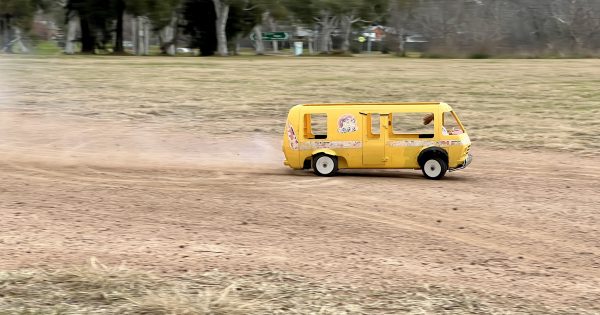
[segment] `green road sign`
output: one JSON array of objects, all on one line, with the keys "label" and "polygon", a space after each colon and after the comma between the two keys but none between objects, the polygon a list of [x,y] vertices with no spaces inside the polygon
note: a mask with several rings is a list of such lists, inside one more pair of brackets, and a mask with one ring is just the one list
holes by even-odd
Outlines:
[{"label": "green road sign", "polygon": [[[263,40],[270,41],[284,41],[289,39],[289,34],[285,32],[262,32],[261,35]],[[256,38],[255,33],[251,33],[250,38],[252,40],[256,40]]]}]

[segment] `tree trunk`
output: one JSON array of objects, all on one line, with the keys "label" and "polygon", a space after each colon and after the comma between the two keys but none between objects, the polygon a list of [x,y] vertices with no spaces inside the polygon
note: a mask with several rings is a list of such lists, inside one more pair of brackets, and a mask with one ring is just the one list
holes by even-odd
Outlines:
[{"label": "tree trunk", "polygon": [[337,17],[332,17],[328,14],[324,14],[321,19],[320,23],[322,31],[321,32],[321,36],[319,46],[319,50],[323,53],[329,53],[331,50],[331,34],[335,28],[337,23]]},{"label": "tree trunk", "polygon": [[29,50],[24,44],[21,37],[22,32],[20,28],[16,27],[14,28],[15,32],[15,38],[12,45],[16,45],[18,48],[20,53],[29,53]]},{"label": "tree trunk", "polygon": [[315,46],[314,48],[315,40],[315,34],[318,34],[316,28],[315,29],[312,34],[308,37],[308,43],[309,55],[313,55],[315,51]]},{"label": "tree trunk", "polygon": [[329,53],[329,44],[332,30],[327,26],[328,27],[323,27],[319,45],[319,50],[323,53]]},{"label": "tree trunk", "polygon": [[224,0],[213,0],[217,18],[216,21],[216,29],[218,54],[221,56],[228,56],[228,52],[226,31],[226,27],[228,18],[229,10],[230,6],[222,1]]},{"label": "tree trunk", "polygon": [[344,37],[341,48],[344,53],[349,53],[350,51],[350,37],[352,25],[353,24],[352,22],[353,18],[351,17],[344,17],[344,19],[342,25]]},{"label": "tree trunk", "polygon": [[396,55],[399,56],[405,56],[405,38],[404,29],[402,28],[400,28],[397,30],[398,34],[398,45],[396,51]]},{"label": "tree trunk", "polygon": [[173,56],[176,54],[176,46],[178,35],[177,37],[178,28],[177,30],[178,19],[178,15],[174,12],[171,19],[170,23],[163,28],[159,33],[159,37],[161,44],[160,50],[161,49],[161,54]]},{"label": "tree trunk", "polygon": [[135,51],[136,55],[148,55],[149,37],[149,24],[146,18],[141,16],[137,16],[139,17],[134,18],[134,25]]},{"label": "tree trunk", "polygon": [[6,36],[5,32],[6,28],[5,19],[4,16],[0,17],[0,52],[6,43]]},{"label": "tree trunk", "polygon": [[167,25],[159,32],[160,46],[161,54],[165,55],[169,55],[171,56],[175,55],[175,51],[176,51],[174,43],[174,29],[171,25]]},{"label": "tree trunk", "polygon": [[96,40],[90,27],[87,16],[80,16],[81,37],[81,41],[82,45],[81,52],[84,53],[88,53],[95,54],[95,44]]},{"label": "tree trunk", "polygon": [[13,39],[13,29],[11,25],[11,17],[9,14],[5,14],[7,15],[4,15],[2,20],[3,26],[3,30],[2,34],[3,40],[2,45],[0,48],[0,52],[7,53],[12,53]]},{"label": "tree trunk", "polygon": [[65,53],[70,55],[75,53],[75,45],[77,30],[79,23],[79,19],[77,14],[74,10],[68,13],[68,21],[66,38],[65,47]]},{"label": "tree trunk", "polygon": [[116,32],[114,49],[113,53],[124,53],[123,38],[123,22],[125,10],[125,4],[123,0],[119,0],[117,3],[117,15]]},{"label": "tree trunk", "polygon": [[260,25],[256,25],[253,29],[254,34],[255,36],[256,54],[259,55],[264,55],[265,51],[264,42],[262,38],[262,26]]},{"label": "tree trunk", "polygon": [[241,46],[240,47],[240,42],[242,38],[242,34],[240,33],[238,33],[235,37],[234,41],[231,43],[230,52],[231,53],[235,56],[239,55]]},{"label": "tree trunk", "polygon": [[149,55],[150,39],[151,30],[150,27],[150,23],[148,19],[144,17],[143,22],[144,20],[143,26],[144,26],[143,30],[144,34],[144,46],[143,55]]},{"label": "tree trunk", "polygon": [[179,16],[176,11],[175,13],[174,11],[173,16],[173,17],[171,21],[171,26],[173,30],[172,44],[169,48],[167,52],[167,53],[171,53],[174,55],[176,54],[177,46],[179,38],[179,26],[178,28],[179,20]]},{"label": "tree trunk", "polygon": [[141,52],[140,45],[140,25],[139,20],[137,16],[134,16],[132,20],[133,46],[134,53],[137,55],[140,55],[140,50]]},{"label": "tree trunk", "polygon": [[[267,12],[267,19],[270,29],[271,32],[276,32],[277,30],[277,24],[274,18]],[[274,53],[278,53],[279,49],[279,45],[278,41],[272,41],[272,48]]]}]

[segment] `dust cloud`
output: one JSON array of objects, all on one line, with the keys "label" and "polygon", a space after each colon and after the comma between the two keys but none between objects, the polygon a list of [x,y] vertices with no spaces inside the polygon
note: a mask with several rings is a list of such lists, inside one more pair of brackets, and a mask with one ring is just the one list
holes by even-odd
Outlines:
[{"label": "dust cloud", "polygon": [[[214,134],[214,129],[209,126],[190,129],[177,122],[130,118],[132,116],[114,114],[112,110],[93,100],[80,99],[71,107],[88,106],[96,115],[81,115],[67,109],[61,102],[70,102],[66,94],[61,97],[59,93],[68,93],[68,89],[62,92],[43,84],[35,87],[33,78],[43,69],[37,68],[28,73],[15,73],[17,81],[10,83],[10,75],[15,68],[10,59],[1,59],[0,64],[0,143],[1,159],[6,160],[67,165],[101,165],[144,168],[163,167],[207,168],[217,167],[242,168],[249,166],[285,169],[282,163],[281,138],[279,134],[258,132],[254,133],[235,130],[224,130],[222,135]],[[221,126],[239,126],[245,124],[237,117],[232,117]],[[199,121],[197,117],[186,117],[190,121]],[[194,113],[186,112],[177,115],[194,115]],[[124,102],[134,102],[126,97]],[[30,87],[23,90],[24,84]],[[31,77],[27,81],[24,76]],[[30,94],[43,96],[34,97]]]},{"label": "dust cloud", "polygon": [[0,145],[4,158],[9,157],[13,159],[62,164],[79,164],[142,167],[162,166],[167,167],[188,167],[219,166],[244,167],[245,165],[268,166],[280,166],[283,158],[278,137],[263,134],[251,135],[244,134],[238,137],[229,135],[221,137],[178,130],[162,130],[154,126],[146,126],[142,124],[124,124],[117,122],[98,121],[90,119],[66,118],[58,115],[54,116],[46,115],[40,116],[15,112],[3,112],[0,133],[3,139]]},{"label": "dust cloud", "polygon": [[[12,67],[10,59],[2,59],[0,63],[0,158],[6,160],[72,165],[104,165],[141,168],[162,166],[198,168],[218,166],[237,167],[254,166],[283,167],[281,163],[283,159],[280,137],[272,134],[258,133],[237,133],[233,130],[221,136],[208,133],[201,128],[187,129],[181,125],[159,123],[145,120],[125,119],[117,116],[109,117],[100,115],[87,117],[73,114],[57,103],[64,100],[60,97],[39,98],[33,103],[27,95],[18,95],[13,92],[52,95],[57,90],[32,85],[26,92],[17,86],[24,83],[22,76],[15,86],[11,86],[9,78]],[[95,105],[94,112],[102,112],[108,109]],[[228,120],[227,125],[236,126],[238,122]],[[81,104],[96,103],[82,99]],[[22,75],[35,77],[36,72]]]}]

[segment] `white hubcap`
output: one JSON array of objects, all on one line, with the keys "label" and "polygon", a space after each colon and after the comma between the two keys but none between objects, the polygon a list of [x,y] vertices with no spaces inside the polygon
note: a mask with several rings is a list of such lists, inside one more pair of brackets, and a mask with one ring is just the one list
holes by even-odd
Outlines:
[{"label": "white hubcap", "polygon": [[442,168],[440,164],[437,160],[431,160],[427,161],[424,166],[424,170],[427,175],[434,178],[440,175],[442,170]]},{"label": "white hubcap", "polygon": [[330,174],[334,169],[334,162],[332,158],[327,156],[322,156],[317,159],[316,164],[317,171],[322,174]]}]

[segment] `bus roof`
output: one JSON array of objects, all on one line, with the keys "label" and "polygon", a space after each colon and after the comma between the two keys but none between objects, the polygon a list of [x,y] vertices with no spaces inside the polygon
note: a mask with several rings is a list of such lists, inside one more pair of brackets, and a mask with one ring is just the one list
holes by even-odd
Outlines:
[{"label": "bus roof", "polygon": [[360,106],[371,105],[375,106],[390,105],[441,105],[444,103],[440,102],[398,102],[392,103],[394,102],[384,103],[332,103],[310,104],[300,104],[300,106]]}]

